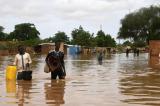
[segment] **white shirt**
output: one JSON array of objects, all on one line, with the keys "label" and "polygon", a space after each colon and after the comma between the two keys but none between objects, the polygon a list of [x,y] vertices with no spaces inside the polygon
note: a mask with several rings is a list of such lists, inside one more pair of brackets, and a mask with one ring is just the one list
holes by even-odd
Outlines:
[{"label": "white shirt", "polygon": [[[17,71],[21,72],[22,70],[23,72],[22,60],[22,56],[20,54],[16,54],[15,59],[13,64],[17,66]],[[25,66],[28,62],[29,64],[33,62],[32,61],[29,53],[25,53],[23,56],[24,67],[27,67]]]}]

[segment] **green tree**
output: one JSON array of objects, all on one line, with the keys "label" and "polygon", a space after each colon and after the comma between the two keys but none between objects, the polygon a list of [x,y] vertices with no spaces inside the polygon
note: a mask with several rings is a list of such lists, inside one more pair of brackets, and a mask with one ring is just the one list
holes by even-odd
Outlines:
[{"label": "green tree", "polygon": [[34,24],[28,23],[24,23],[16,25],[15,26],[15,30],[13,32],[12,31],[8,37],[8,39],[19,39],[17,40],[22,41],[34,39],[41,39],[39,37],[40,33],[39,32],[36,28]]},{"label": "green tree", "polygon": [[4,41],[8,40],[9,34],[7,33],[2,32],[4,31],[4,27],[2,26],[0,26],[0,41]]},{"label": "green tree", "polygon": [[3,32],[4,28],[5,27],[0,26],[0,32]]},{"label": "green tree", "polygon": [[131,42],[128,40],[122,43],[124,44],[122,45],[127,46],[132,46],[132,42]]},{"label": "green tree", "polygon": [[58,31],[53,38],[53,41],[56,42],[65,42],[65,43],[69,42],[69,39],[65,33],[65,32]]},{"label": "green tree", "polygon": [[118,36],[117,38],[127,39],[131,39],[135,42],[141,42],[139,41],[148,42],[148,40],[159,39],[160,39],[160,7],[158,6],[151,6],[148,8],[141,8],[141,9],[137,11],[126,15],[121,21],[121,26],[119,30]]},{"label": "green tree", "polygon": [[112,36],[108,34],[105,36],[105,39],[106,45],[104,46],[109,47],[115,47],[116,45],[116,40],[115,42],[114,38],[110,37]]},{"label": "green tree", "polygon": [[41,41],[43,42],[53,42],[53,37],[48,37],[50,38],[46,38]]},{"label": "green tree", "polygon": [[1,25],[0,28],[0,41],[5,40],[7,35],[7,33],[6,35],[3,31],[4,29]]},{"label": "green tree", "polygon": [[80,33],[84,32],[82,25],[81,27],[80,25],[78,29],[74,29],[71,34],[74,41],[76,39],[79,34]]},{"label": "green tree", "polygon": [[115,42],[114,38],[110,37],[112,36],[108,34],[106,36],[105,33],[101,30],[97,32],[97,36],[95,38],[96,42],[98,47],[115,47],[116,45],[116,40]]},{"label": "green tree", "polygon": [[92,35],[87,31],[84,30],[82,26],[81,25],[78,29],[74,29],[71,34],[73,39],[72,40],[72,44],[75,44],[83,46],[88,46],[88,47],[92,46],[93,42],[92,43],[94,36],[93,38],[93,33]]},{"label": "green tree", "polygon": [[100,47],[105,47],[105,42],[106,44],[105,39],[105,33],[101,30],[97,32],[97,35],[95,39],[96,39],[97,46]]},{"label": "green tree", "polygon": [[43,39],[43,42],[63,42],[68,44],[69,42],[69,38],[65,33],[65,32],[58,31],[55,35],[55,36]]}]

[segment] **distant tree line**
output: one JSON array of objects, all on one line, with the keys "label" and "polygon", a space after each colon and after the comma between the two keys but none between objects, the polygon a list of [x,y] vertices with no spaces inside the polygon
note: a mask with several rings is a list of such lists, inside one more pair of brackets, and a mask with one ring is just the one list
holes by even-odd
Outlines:
[{"label": "distant tree line", "polygon": [[39,32],[36,28],[34,24],[27,23],[23,23],[21,24],[15,25],[15,27],[14,31],[9,33],[9,34],[3,32],[4,30],[4,29],[1,25],[0,28],[0,38],[1,38],[0,40],[3,41],[8,40],[6,41],[10,40],[14,40],[23,41],[27,40],[40,39],[39,37],[40,33]]},{"label": "distant tree line", "polygon": [[81,45],[81,46],[92,47],[98,46],[101,47],[114,47],[116,46],[116,42],[115,42],[114,38],[110,37],[112,36],[108,34],[105,34],[102,30],[98,31],[96,36],[94,38],[94,34],[92,32],[92,35],[89,31],[85,31],[82,26],[79,26],[79,28],[75,28],[71,33],[72,39],[69,39],[65,32],[59,31],[55,34],[48,38],[42,39],[39,38],[40,33],[36,28],[34,24],[30,23],[24,23],[16,25],[14,31],[9,33],[9,34],[3,32],[4,30],[4,29],[1,25],[0,28],[0,35],[1,41],[21,41],[26,42],[23,44],[29,45],[38,44],[36,43],[45,42],[64,42],[68,44]]},{"label": "distant tree line", "polygon": [[94,46],[103,47],[115,47],[116,45],[116,40],[115,42],[114,38],[110,37],[112,36],[108,34],[105,34],[102,30],[98,31],[95,37],[94,36],[93,32],[92,35],[89,31],[85,31],[82,26],[79,26],[79,28],[75,28],[71,33],[72,38],[70,41],[69,38],[65,33],[65,32],[58,31],[55,35],[55,36],[44,39],[44,41],[51,42],[61,41],[66,43],[68,44],[79,45],[89,47],[96,47]]}]

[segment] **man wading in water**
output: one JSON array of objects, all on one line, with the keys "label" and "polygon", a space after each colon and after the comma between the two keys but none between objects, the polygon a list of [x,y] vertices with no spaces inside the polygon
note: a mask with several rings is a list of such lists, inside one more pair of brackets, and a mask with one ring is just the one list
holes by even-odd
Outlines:
[{"label": "man wading in water", "polygon": [[[18,80],[31,80],[32,79],[31,74],[32,76],[32,73],[28,71],[28,73],[24,72],[25,70],[26,72],[26,68],[27,70],[32,62],[31,58],[29,53],[27,53],[25,47],[23,45],[19,45],[18,48],[18,54],[16,54],[15,59],[13,65],[16,65],[18,69],[17,72],[18,70],[17,79]],[[29,77],[28,75],[29,73]]]},{"label": "man wading in water", "polygon": [[60,51],[59,52],[60,44],[58,41],[56,44],[55,42],[55,50],[49,52],[45,60],[46,62],[47,67],[48,65],[49,70],[51,73],[51,79],[56,79],[58,75],[59,79],[65,79],[66,74],[65,70],[64,61],[64,53]]}]

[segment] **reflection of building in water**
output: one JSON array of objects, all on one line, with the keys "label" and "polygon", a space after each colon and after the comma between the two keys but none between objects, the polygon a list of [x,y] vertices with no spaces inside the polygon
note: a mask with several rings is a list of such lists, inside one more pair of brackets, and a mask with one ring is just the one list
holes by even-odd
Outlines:
[{"label": "reflection of building in water", "polygon": [[[160,96],[159,88],[160,84],[160,78],[159,71],[154,70],[146,70],[142,72],[144,74],[139,73],[139,74],[135,72],[127,73],[121,73],[124,74],[124,77],[121,77],[119,81],[119,85],[120,91],[124,96],[124,98],[120,100],[122,101],[129,104],[150,105],[160,106],[159,98]],[[147,71],[151,71],[153,73],[151,73]],[[133,69],[132,71],[134,71]],[[131,75],[132,74],[134,75]]]},{"label": "reflection of building in water", "polygon": [[64,98],[64,93],[65,81],[63,80],[52,80],[51,83],[45,83],[44,86],[45,91],[46,95],[45,98],[46,96],[46,104],[55,104],[57,106],[61,106],[59,105],[64,104],[64,100],[63,96]]},{"label": "reflection of building in water", "polygon": [[150,57],[149,62],[149,66],[156,69],[160,69],[160,58],[154,57]]},{"label": "reflection of building in water", "polygon": [[160,70],[160,60],[159,62],[160,56],[160,45],[159,47],[160,43],[160,40],[150,40],[149,43],[149,50],[150,48],[149,52],[150,50],[149,54],[149,58],[150,56],[149,61],[149,65],[153,68],[159,68]]},{"label": "reflection of building in water", "polygon": [[18,83],[17,98],[19,101],[18,102],[18,106],[24,106],[22,105],[28,102],[25,102],[25,99],[29,99],[30,98],[29,93],[30,95],[29,90],[31,89],[32,83],[31,81],[17,81]]}]

